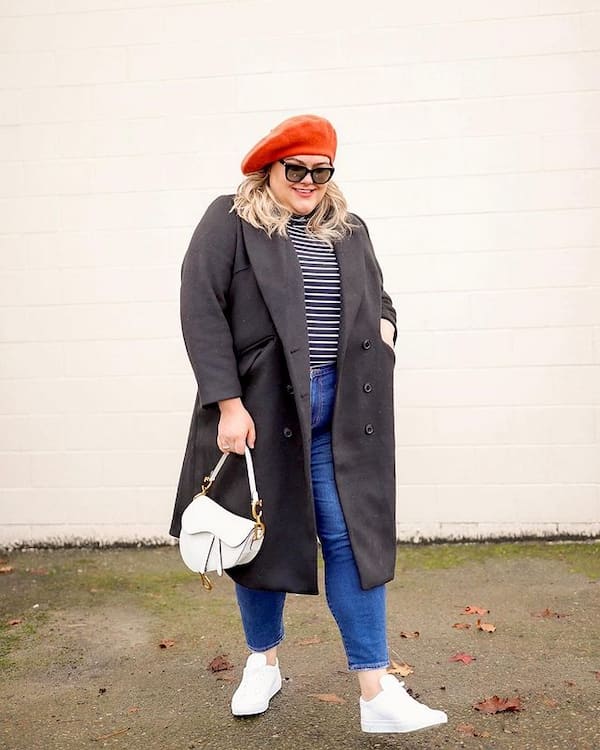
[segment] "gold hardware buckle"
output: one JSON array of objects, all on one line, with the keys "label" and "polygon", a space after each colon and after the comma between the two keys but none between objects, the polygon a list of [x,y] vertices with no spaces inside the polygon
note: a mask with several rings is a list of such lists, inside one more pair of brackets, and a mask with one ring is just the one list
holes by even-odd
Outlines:
[{"label": "gold hardware buckle", "polygon": [[209,488],[210,488],[214,481],[210,476],[205,476],[203,479],[203,483],[202,483],[200,491],[198,494],[201,495],[206,495],[207,492]]},{"label": "gold hardware buckle", "polygon": [[259,498],[251,503],[251,507],[252,515],[255,522],[253,537],[252,536],[253,541],[257,541],[263,538],[265,531],[265,525],[262,519],[262,500]]}]

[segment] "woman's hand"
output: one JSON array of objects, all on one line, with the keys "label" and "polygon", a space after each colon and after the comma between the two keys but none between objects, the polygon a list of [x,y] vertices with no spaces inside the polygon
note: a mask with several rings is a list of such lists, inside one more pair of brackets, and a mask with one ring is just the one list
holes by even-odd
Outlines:
[{"label": "woman's hand", "polygon": [[218,402],[221,414],[218,426],[217,443],[220,450],[225,453],[233,452],[242,455],[244,454],[246,443],[250,448],[254,448],[256,437],[254,421],[243,405],[239,397]]},{"label": "woman's hand", "polygon": [[394,348],[394,333],[395,329],[393,324],[389,320],[382,318],[380,322],[380,328],[381,336],[384,342],[393,350]]}]

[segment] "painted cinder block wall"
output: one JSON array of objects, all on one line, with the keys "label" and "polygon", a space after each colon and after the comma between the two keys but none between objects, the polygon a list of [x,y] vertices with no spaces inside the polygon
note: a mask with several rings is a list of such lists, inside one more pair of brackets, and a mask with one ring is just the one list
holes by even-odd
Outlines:
[{"label": "painted cinder block wall", "polygon": [[236,189],[241,155],[271,126],[288,115],[311,111],[330,117],[339,131],[338,177],[352,208],[367,220],[398,312],[396,391],[399,539],[600,533],[600,0],[541,0],[304,1],[300,15],[295,4],[261,0],[197,2],[170,0],[0,0],[0,542],[165,539],[196,387],[178,329],[179,267],[195,225],[213,196]]}]

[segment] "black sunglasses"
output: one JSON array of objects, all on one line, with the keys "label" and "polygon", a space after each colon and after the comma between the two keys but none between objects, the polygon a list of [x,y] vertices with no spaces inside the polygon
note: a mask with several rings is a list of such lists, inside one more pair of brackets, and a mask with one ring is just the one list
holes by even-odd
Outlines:
[{"label": "black sunglasses", "polygon": [[285,176],[288,181],[295,183],[301,182],[305,178],[307,174],[311,175],[312,181],[316,184],[325,184],[331,179],[335,171],[333,167],[317,167],[310,169],[302,165],[287,162],[282,159],[278,161],[285,167]]}]

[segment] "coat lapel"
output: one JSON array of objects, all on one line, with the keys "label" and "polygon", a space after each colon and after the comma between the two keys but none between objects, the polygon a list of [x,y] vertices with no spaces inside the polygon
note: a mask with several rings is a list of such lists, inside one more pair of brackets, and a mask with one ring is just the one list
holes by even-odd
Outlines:
[{"label": "coat lapel", "polygon": [[304,430],[310,433],[310,405],[309,348],[305,314],[303,277],[292,242],[275,234],[271,239],[263,232],[242,221],[246,250],[262,295],[283,346],[286,360]]},{"label": "coat lapel", "polygon": [[358,236],[354,233],[342,241],[334,244],[340,269],[342,294],[342,307],[341,326],[338,347],[338,370],[340,370],[345,356],[349,338],[365,290],[365,270],[364,251]]}]

